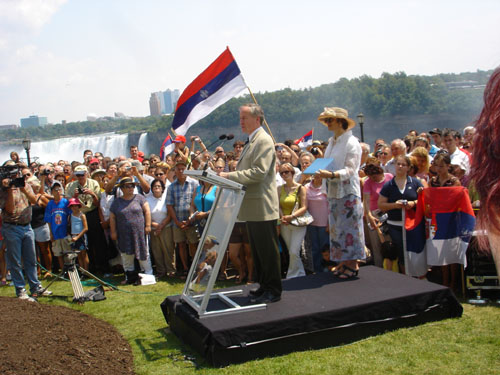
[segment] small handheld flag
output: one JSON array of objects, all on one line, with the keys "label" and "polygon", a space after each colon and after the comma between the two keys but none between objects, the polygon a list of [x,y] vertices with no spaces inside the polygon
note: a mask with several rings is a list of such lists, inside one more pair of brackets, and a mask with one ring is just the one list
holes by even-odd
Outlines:
[{"label": "small handheld flag", "polygon": [[295,141],[295,145],[296,144],[301,148],[305,148],[310,145],[312,145],[313,137],[313,130],[311,130],[299,139]]}]

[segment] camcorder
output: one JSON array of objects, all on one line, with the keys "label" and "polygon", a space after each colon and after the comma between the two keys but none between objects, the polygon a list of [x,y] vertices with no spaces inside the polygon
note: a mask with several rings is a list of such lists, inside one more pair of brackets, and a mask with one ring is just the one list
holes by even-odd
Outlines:
[{"label": "camcorder", "polygon": [[22,177],[18,177],[20,172],[20,168],[16,165],[11,165],[7,166],[0,166],[0,178],[2,181],[6,179],[10,180],[9,181],[9,187],[13,187],[12,186],[16,187],[21,188],[25,186],[25,180],[24,176]]}]

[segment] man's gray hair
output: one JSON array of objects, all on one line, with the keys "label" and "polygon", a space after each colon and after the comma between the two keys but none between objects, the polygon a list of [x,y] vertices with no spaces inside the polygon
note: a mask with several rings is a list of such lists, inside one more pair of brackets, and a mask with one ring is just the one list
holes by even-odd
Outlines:
[{"label": "man's gray hair", "polygon": [[399,148],[403,150],[406,150],[406,145],[404,141],[400,139],[395,139],[391,142],[391,146],[394,142],[394,144],[398,145]]},{"label": "man's gray hair", "polygon": [[261,126],[262,125],[264,118],[264,112],[261,106],[257,104],[253,103],[249,103],[242,105],[240,108],[240,110],[245,107],[250,109],[250,114],[254,117],[259,117],[260,121]]},{"label": "man's gray hair", "polygon": [[362,142],[360,142],[360,145],[362,149],[364,152],[369,154],[370,152],[370,145],[366,143]]}]

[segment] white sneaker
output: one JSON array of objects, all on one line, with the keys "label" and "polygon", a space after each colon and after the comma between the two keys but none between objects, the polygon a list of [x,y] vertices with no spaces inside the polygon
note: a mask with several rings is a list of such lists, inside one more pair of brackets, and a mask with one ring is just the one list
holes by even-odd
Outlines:
[{"label": "white sneaker", "polygon": [[41,296],[50,296],[54,293],[53,292],[49,290],[45,290],[42,288],[41,288],[36,291],[37,292],[32,293],[32,297],[37,298]]},{"label": "white sneaker", "polygon": [[29,296],[28,295],[25,290],[24,290],[20,292],[17,299],[24,300],[31,302],[37,302],[36,299]]}]

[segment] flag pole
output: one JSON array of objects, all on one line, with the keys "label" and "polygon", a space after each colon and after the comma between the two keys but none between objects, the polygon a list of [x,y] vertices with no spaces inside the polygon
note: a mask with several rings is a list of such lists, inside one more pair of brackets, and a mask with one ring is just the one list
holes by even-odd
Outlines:
[{"label": "flag pole", "polygon": [[406,218],[406,211],[404,207],[402,209],[402,223],[403,221],[402,230],[403,247],[404,261],[405,273],[408,277],[410,275],[409,270],[409,255],[407,251],[406,226],[405,228]]},{"label": "flag pole", "polygon": [[[274,143],[276,143],[276,141],[267,122],[265,118],[265,116],[263,120],[263,121]],[[254,103],[258,105],[258,103],[251,90],[247,84],[247,88]]]}]

